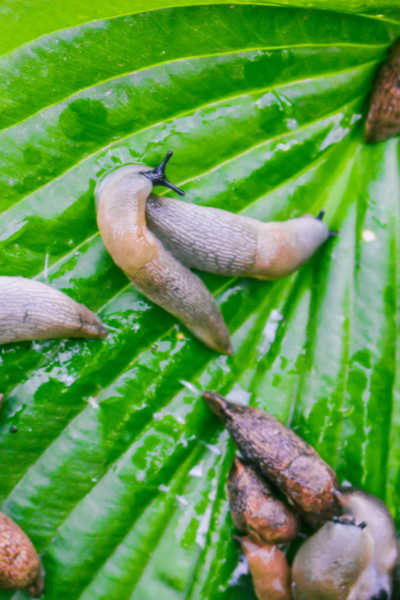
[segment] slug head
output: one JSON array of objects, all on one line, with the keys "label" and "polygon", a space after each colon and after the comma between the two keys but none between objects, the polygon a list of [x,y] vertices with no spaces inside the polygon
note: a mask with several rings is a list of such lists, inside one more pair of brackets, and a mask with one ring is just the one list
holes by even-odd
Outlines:
[{"label": "slug head", "polygon": [[155,168],[150,170],[142,173],[153,182],[153,186],[160,185],[164,186],[171,189],[176,192],[181,196],[185,195],[185,192],[177,187],[173,184],[166,178],[165,171],[166,166],[173,153],[172,151],[168,151],[163,161]]},{"label": "slug head", "polygon": [[333,522],[328,522],[310,538],[305,542],[296,555],[292,570],[292,592],[295,600],[348,600],[372,600],[372,596],[359,587],[359,583],[373,556],[374,548],[374,541],[364,524],[356,525],[351,521],[337,519]]}]

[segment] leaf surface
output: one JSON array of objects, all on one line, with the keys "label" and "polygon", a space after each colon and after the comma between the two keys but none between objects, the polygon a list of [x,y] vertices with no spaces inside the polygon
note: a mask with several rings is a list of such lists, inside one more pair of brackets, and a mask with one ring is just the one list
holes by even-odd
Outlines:
[{"label": "leaf surface", "polygon": [[[400,9],[397,3],[374,0],[365,3],[324,1],[266,4],[195,4],[181,1],[174,8],[163,2],[55,2],[7,0],[0,5],[0,149],[0,274],[34,277],[61,290],[98,312],[111,330],[106,341],[68,340],[13,344],[0,347],[0,389],[7,396],[0,417],[0,507],[25,529],[41,554],[46,573],[45,600],[253,600],[250,578],[243,573],[224,488],[234,450],[219,422],[200,399],[201,391],[214,388],[232,399],[264,408],[303,435],[337,471],[341,478],[381,496],[400,520],[398,339],[399,231],[399,174],[398,139],[368,147],[361,139],[368,98],[377,67],[400,32]],[[185,201],[221,208],[263,220],[282,220],[324,208],[330,229],[340,231],[297,273],[276,283],[199,274],[217,299],[232,335],[235,357],[218,356],[191,336],[179,322],[137,292],[107,254],[95,223],[94,190],[101,175],[119,165],[139,161],[154,167],[170,148],[176,153],[168,169],[169,178],[186,191]],[[2,592],[0,599],[22,600],[24,593]]]}]

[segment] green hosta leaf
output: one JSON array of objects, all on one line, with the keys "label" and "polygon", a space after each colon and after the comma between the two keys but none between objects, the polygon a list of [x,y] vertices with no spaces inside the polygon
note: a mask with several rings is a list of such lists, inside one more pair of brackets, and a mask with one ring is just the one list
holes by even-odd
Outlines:
[{"label": "green hosta leaf", "polygon": [[[375,70],[400,32],[400,6],[394,0],[281,2],[276,6],[244,4],[192,5],[186,0],[169,9],[164,2],[31,1],[7,0],[0,5],[0,164],[0,274],[34,277],[47,282],[98,312],[112,332],[105,341],[50,341],[2,346],[0,390],[7,396],[0,418],[0,496],[2,509],[25,528],[41,554],[46,571],[45,600],[254,600],[249,577],[241,576],[224,485],[234,450],[221,426],[200,399],[201,390],[212,388],[270,411],[315,446],[341,477],[384,498],[399,521],[400,482],[399,459],[400,425],[397,367],[399,164],[397,139],[371,147],[362,143],[363,121]],[[328,224],[341,235],[328,241],[306,266],[289,278],[273,283],[201,275],[216,297],[231,332],[237,355],[220,357],[200,344],[173,318],[138,293],[108,256],[97,230],[93,194],[98,179],[110,167],[138,160],[155,166],[170,148],[176,152],[167,175],[186,191],[186,201],[227,209],[264,220],[283,219],[326,208]],[[3,592],[0,598],[24,599],[24,594]]]}]

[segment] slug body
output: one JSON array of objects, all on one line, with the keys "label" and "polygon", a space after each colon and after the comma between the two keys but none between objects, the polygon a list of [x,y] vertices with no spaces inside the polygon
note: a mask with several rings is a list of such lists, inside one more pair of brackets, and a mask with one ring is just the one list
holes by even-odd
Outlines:
[{"label": "slug body", "polygon": [[[164,179],[159,179],[154,176],[155,170],[142,166],[132,165],[120,168],[108,175],[101,183],[96,191],[97,219],[100,232],[106,247],[114,261],[141,292],[152,301],[177,317],[200,339],[208,346],[222,353],[232,354],[233,350],[226,325],[213,297],[199,278],[173,256],[146,226],[145,213],[146,201],[153,188],[153,183],[171,184]],[[169,153],[158,169],[162,171],[170,155]]]},{"label": "slug body", "polygon": [[268,479],[287,495],[291,502],[309,524],[314,527],[319,527],[335,515],[340,514],[340,507],[335,493],[338,485],[335,473],[321,458],[314,449],[291,430],[281,424],[278,420],[259,409],[235,404],[215,392],[208,391],[202,396],[210,408],[220,417],[230,433],[237,447],[246,461],[252,464]]},{"label": "slug body", "polygon": [[43,570],[38,556],[30,540],[17,524],[4,514],[0,512],[0,588],[10,590],[18,590],[23,589],[27,591],[32,597],[37,598],[42,595],[43,587]]},{"label": "slug body", "polygon": [[290,541],[298,534],[300,527],[299,519],[291,509],[274,497],[271,488],[263,478],[249,465],[243,464],[239,458],[235,456],[228,478],[228,493],[233,521],[236,527],[243,533],[250,535],[252,540],[260,544],[282,544]]},{"label": "slug body", "polygon": [[290,569],[284,554],[277,546],[271,545],[267,546],[263,545],[258,545],[248,538],[237,538],[240,542],[244,553],[248,562],[253,581],[254,589],[258,600],[291,600],[292,596],[290,590]]},{"label": "slug body", "polygon": [[397,551],[398,553],[396,562],[395,567],[393,573],[393,586],[392,599],[390,600],[400,600],[400,540],[398,537],[397,539]]},{"label": "slug body", "polygon": [[337,495],[341,505],[343,516],[333,522],[328,522],[301,547],[295,558],[292,571],[293,579],[292,590],[295,600],[318,600],[323,597],[329,600],[387,600],[391,599],[393,573],[398,553],[395,526],[390,513],[384,503],[374,496],[356,488],[348,487],[340,487]]},{"label": "slug body", "polygon": [[310,258],[321,244],[329,237],[329,231],[321,219],[308,215],[282,222],[273,222],[265,223],[251,218],[240,216],[224,210],[200,206],[170,198],[150,195],[146,207],[146,219],[149,227],[173,255],[186,266],[226,276],[242,276],[273,280],[292,273]]},{"label": "slug body", "polygon": [[360,577],[367,567],[372,558],[374,550],[374,541],[371,534],[358,526],[337,521],[338,522],[328,522],[310,538],[303,545],[296,554],[292,568],[292,593],[295,600],[370,600],[370,596],[360,595]]},{"label": "slug body", "polygon": [[95,338],[105,338],[108,333],[107,329],[96,315],[83,305],[76,302],[63,293],[49,286],[39,282],[21,277],[8,277],[0,276],[0,344],[28,340],[35,340],[70,337]]},{"label": "slug body", "polygon": [[365,141],[373,143],[385,140],[400,133],[400,39],[394,45],[392,49],[388,60],[380,68],[371,96],[370,107],[366,122],[364,135]]},{"label": "slug body", "polygon": [[366,522],[365,531],[371,535],[374,541],[374,550],[372,558],[360,579],[360,590],[366,594],[361,598],[375,598],[382,600],[391,596],[393,573],[398,553],[396,531],[393,519],[386,505],[378,498],[360,489],[351,487],[340,487],[338,494],[343,514],[347,517],[355,518],[357,522]]}]

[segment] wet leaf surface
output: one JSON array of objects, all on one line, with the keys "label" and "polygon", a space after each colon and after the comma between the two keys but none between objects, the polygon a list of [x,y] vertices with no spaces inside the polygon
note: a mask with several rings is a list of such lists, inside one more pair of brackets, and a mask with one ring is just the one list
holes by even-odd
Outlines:
[{"label": "wet leaf surface", "polygon": [[[398,139],[368,147],[361,141],[368,97],[376,70],[400,32],[400,9],[395,2],[336,2],[314,1],[306,10],[303,2],[281,2],[279,6],[228,4],[166,7],[164,2],[59,2],[7,0],[0,7],[0,149],[0,274],[32,277],[51,284],[99,313],[111,330],[106,341],[51,341],[5,345],[0,348],[0,390],[6,395],[0,419],[0,508],[24,527],[41,554],[46,571],[45,600],[235,600],[254,599],[249,579],[241,569],[224,487],[234,450],[219,422],[199,398],[208,387],[269,411],[315,446],[343,480],[373,492],[386,501],[400,525],[400,402],[398,378],[399,186]],[[99,177],[117,165],[138,161],[155,166],[170,148],[175,154],[167,175],[187,193],[185,201],[222,208],[263,220],[281,220],[326,208],[326,222],[341,235],[328,241],[307,265],[291,277],[273,283],[200,274],[216,297],[231,332],[236,356],[218,356],[191,336],[180,323],[138,293],[108,256],[97,230],[93,192]],[[25,594],[2,592],[0,599],[23,600]]]}]

